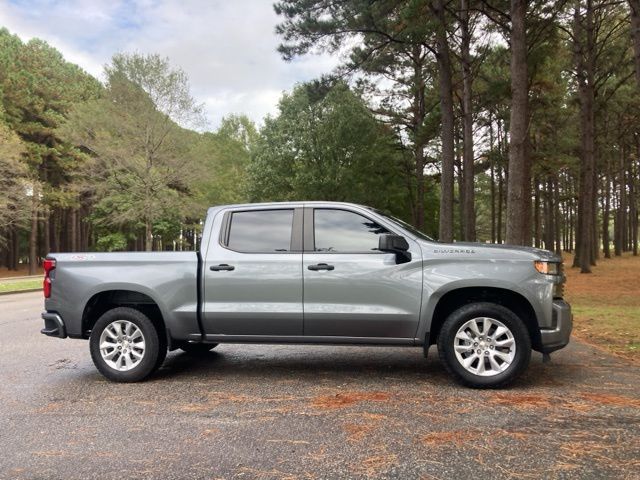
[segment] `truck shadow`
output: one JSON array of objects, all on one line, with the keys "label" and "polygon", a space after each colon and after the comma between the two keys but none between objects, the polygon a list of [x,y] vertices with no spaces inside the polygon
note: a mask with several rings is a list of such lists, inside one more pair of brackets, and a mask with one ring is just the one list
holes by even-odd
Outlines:
[{"label": "truck shadow", "polygon": [[218,378],[231,377],[255,377],[268,378],[289,377],[293,375],[315,375],[351,376],[363,372],[404,376],[423,375],[427,373],[436,373],[441,370],[438,359],[425,360],[420,349],[410,349],[366,348],[367,352],[363,352],[361,347],[324,347],[258,346],[231,346],[227,345],[217,350],[197,355],[175,352],[169,354],[162,367],[153,378],[157,379],[171,377],[212,375]]},{"label": "truck shadow", "polygon": [[[341,381],[351,381],[361,377],[366,384],[365,379],[391,378],[395,381],[406,382],[427,380],[431,383],[451,386],[453,382],[440,362],[435,347],[429,350],[429,357],[425,359],[421,348],[301,346],[225,345],[213,351],[198,355],[185,354],[179,351],[170,353],[159,371],[152,377],[152,381],[167,379],[189,381],[206,378],[232,381],[293,381],[310,382],[322,380]],[[575,375],[575,368],[560,363],[544,364],[535,355],[527,372],[513,386],[519,388],[540,385],[563,385]]]}]

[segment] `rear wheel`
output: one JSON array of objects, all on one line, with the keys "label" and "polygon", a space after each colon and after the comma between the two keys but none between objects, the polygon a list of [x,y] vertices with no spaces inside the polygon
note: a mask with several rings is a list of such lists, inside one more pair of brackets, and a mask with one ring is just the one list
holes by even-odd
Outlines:
[{"label": "rear wheel", "polygon": [[510,310],[500,305],[491,303],[473,303],[454,311],[445,321],[438,337],[438,345],[439,355],[449,373],[461,384],[476,388],[497,388],[505,386],[515,380],[528,366],[531,354],[531,340],[527,329],[522,320]]},{"label": "rear wheel", "polygon": [[218,344],[212,343],[187,343],[180,346],[179,348],[183,351],[188,354],[195,355],[200,355],[205,354],[211,350],[218,346]]},{"label": "rear wheel", "polygon": [[134,382],[143,380],[160,366],[166,354],[166,346],[161,353],[162,343],[155,327],[148,317],[138,310],[126,307],[118,307],[104,313],[98,320],[92,330],[90,338],[90,350],[93,361],[97,369],[109,380],[120,382]]}]

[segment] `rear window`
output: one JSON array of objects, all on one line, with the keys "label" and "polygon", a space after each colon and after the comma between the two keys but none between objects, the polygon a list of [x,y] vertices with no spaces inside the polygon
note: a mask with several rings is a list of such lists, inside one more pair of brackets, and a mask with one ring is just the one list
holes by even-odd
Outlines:
[{"label": "rear window", "polygon": [[281,209],[277,210],[268,210],[237,212],[232,213],[227,247],[236,251],[253,253],[281,252],[290,250],[293,218],[293,209]]}]

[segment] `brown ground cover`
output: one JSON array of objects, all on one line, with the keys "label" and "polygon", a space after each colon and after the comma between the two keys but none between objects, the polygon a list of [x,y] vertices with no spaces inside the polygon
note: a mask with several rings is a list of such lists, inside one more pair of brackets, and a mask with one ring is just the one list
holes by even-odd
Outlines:
[{"label": "brown ground cover", "polygon": [[[27,265],[20,265],[18,270],[9,270],[5,267],[0,267],[0,278],[7,278],[25,276],[29,276],[29,269]],[[42,268],[38,268],[36,274],[39,275],[43,274]]]},{"label": "brown ground cover", "polygon": [[568,278],[565,295],[572,306],[574,314],[574,335],[587,342],[604,348],[610,352],[635,361],[640,361],[640,258],[625,253],[625,255],[608,259],[601,258],[590,274],[580,274],[578,269],[571,268],[572,256],[565,256],[565,272]]}]

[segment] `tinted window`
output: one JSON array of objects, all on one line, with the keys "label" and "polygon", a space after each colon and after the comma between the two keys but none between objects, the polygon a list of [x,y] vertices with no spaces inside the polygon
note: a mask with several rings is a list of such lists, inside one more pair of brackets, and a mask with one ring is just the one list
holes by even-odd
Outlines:
[{"label": "tinted window", "polygon": [[315,238],[315,251],[326,252],[362,252],[375,251],[378,247],[378,238],[381,233],[389,233],[385,228],[363,216],[355,213],[341,210],[321,209],[315,209],[314,214]]},{"label": "tinted window", "polygon": [[263,210],[259,211],[236,212],[232,214],[228,244],[229,249],[244,252],[269,252],[286,251],[290,249],[293,215],[293,210]]}]

